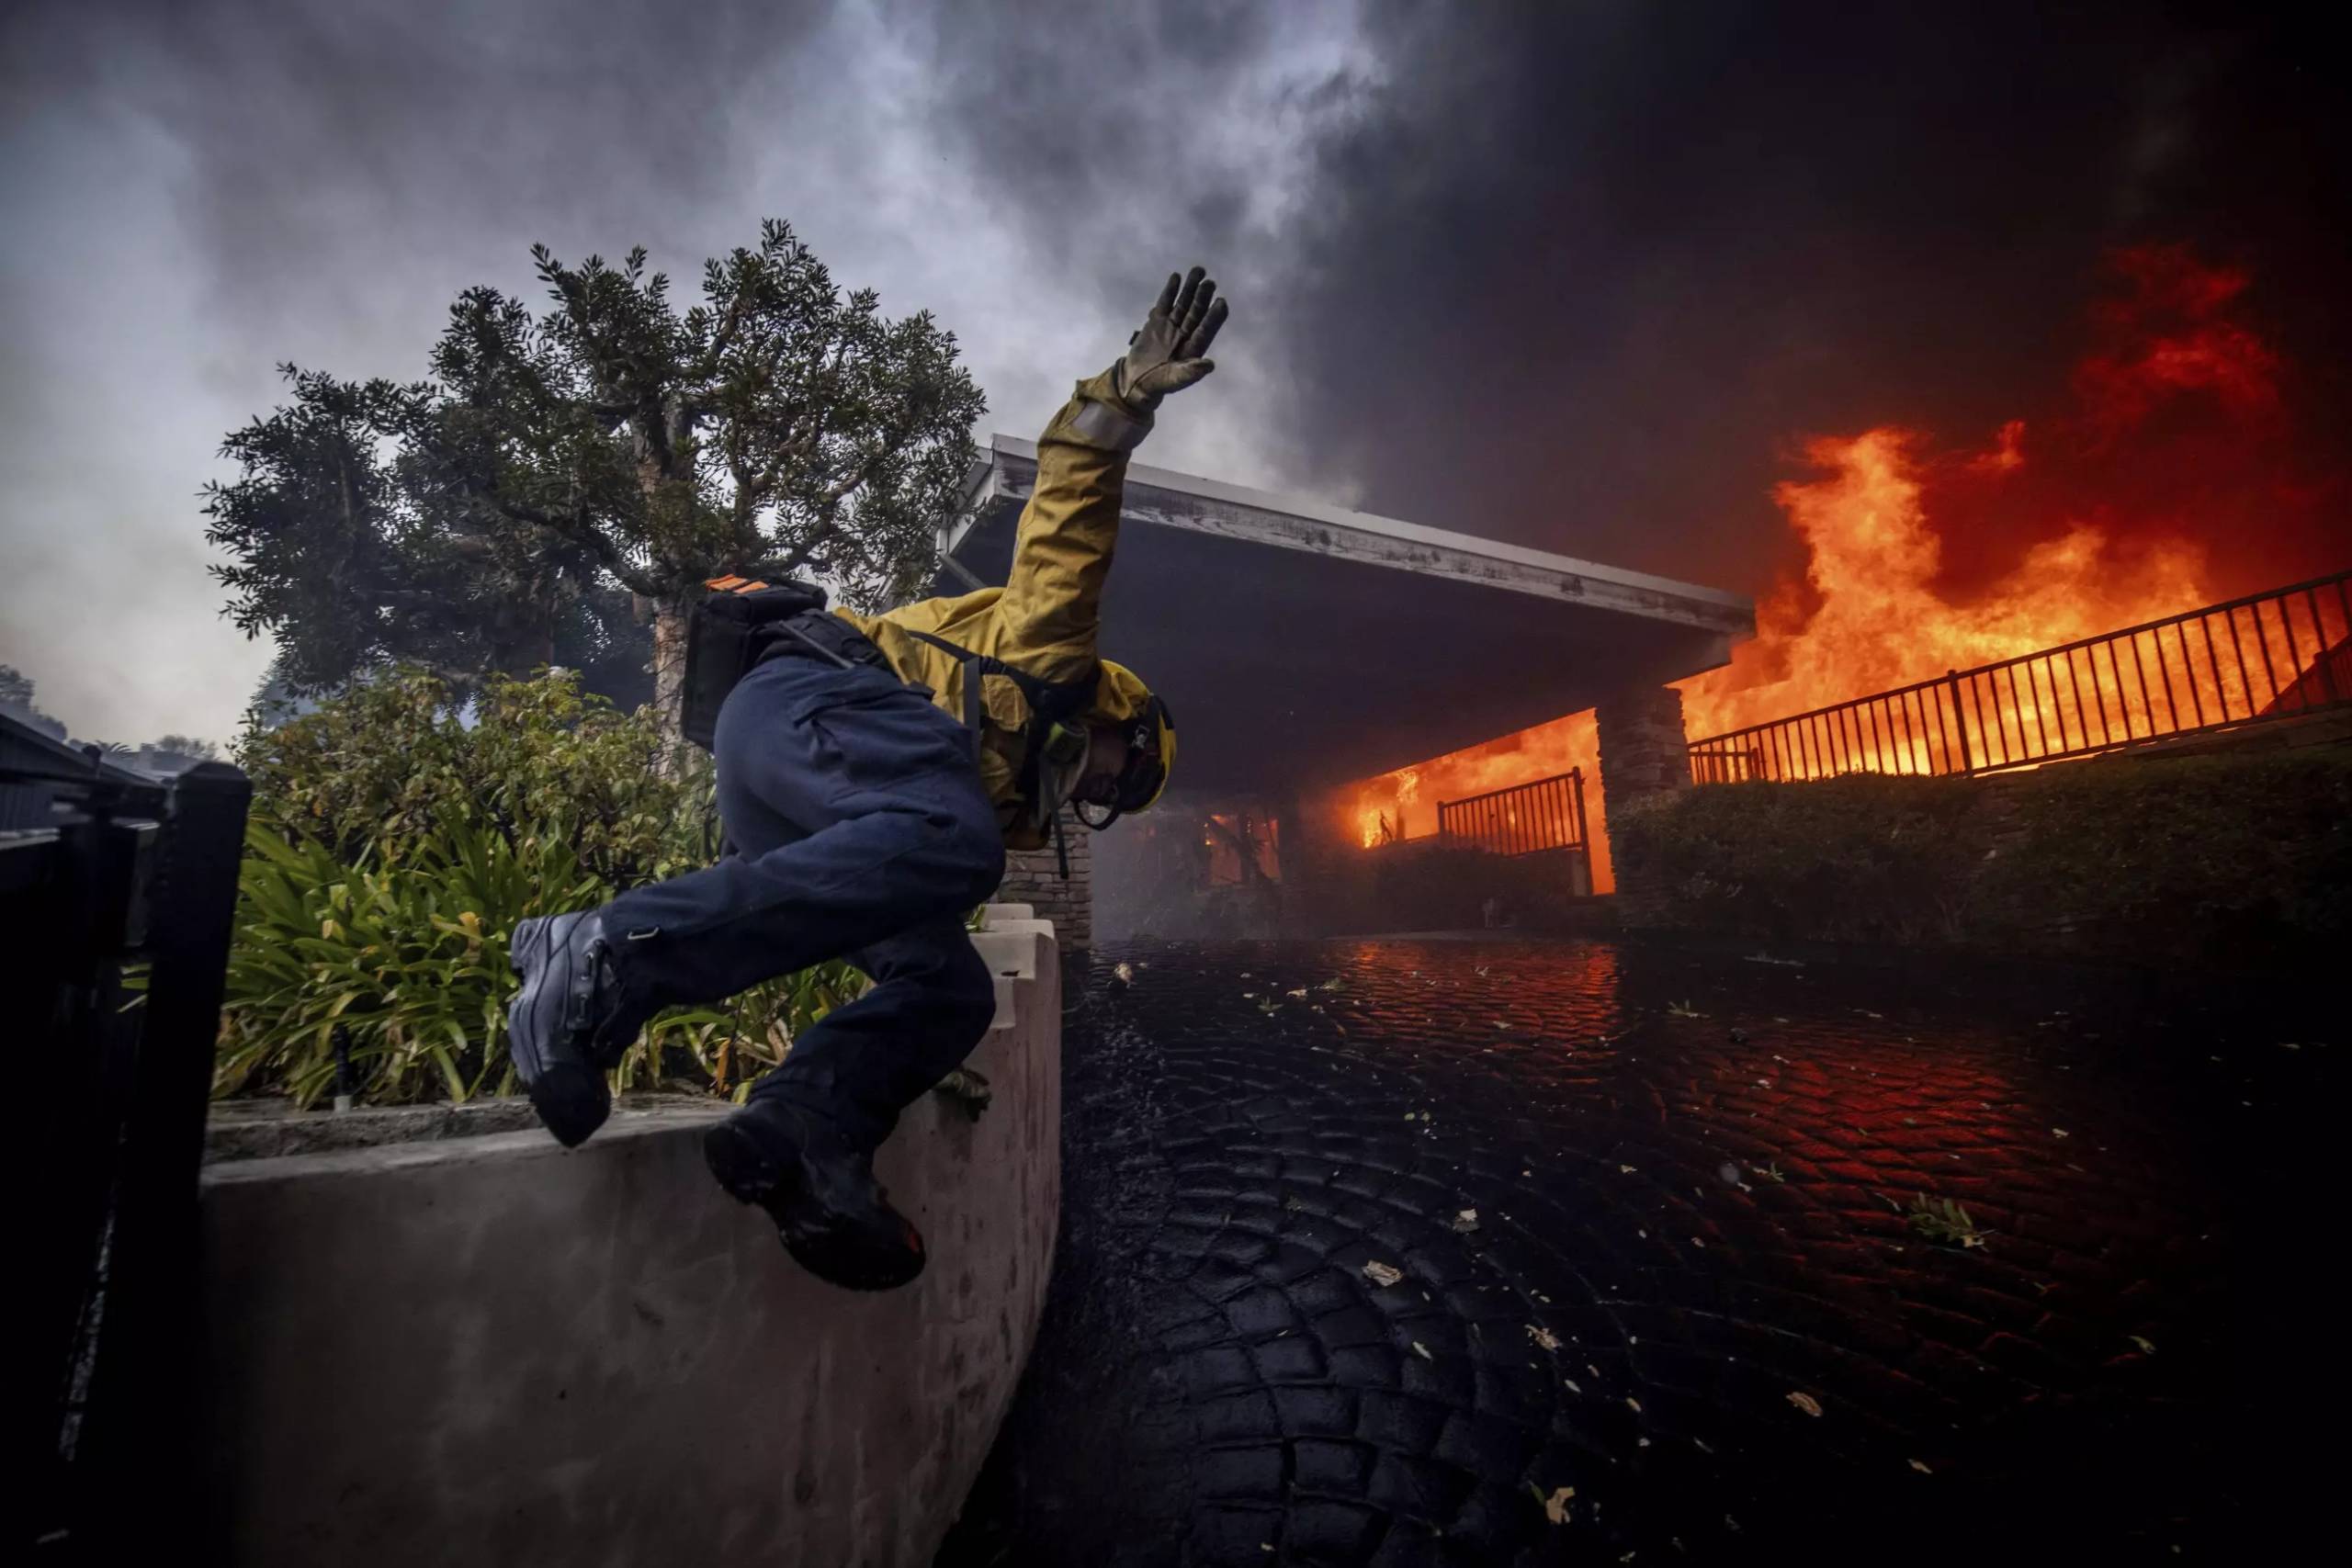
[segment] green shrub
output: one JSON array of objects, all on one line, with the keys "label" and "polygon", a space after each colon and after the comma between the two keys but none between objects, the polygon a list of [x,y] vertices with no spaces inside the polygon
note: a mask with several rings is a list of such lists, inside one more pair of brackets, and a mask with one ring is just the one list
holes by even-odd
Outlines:
[{"label": "green shrub", "polygon": [[1936,941],[1959,933],[1966,875],[1985,847],[1971,784],[1961,780],[1895,778],[1864,774],[1804,784],[1762,783],[1700,787],[1634,801],[1612,808],[1610,831],[1621,884],[1668,910],[1668,923],[1752,935],[1803,935],[1830,940]]},{"label": "green shrub", "polygon": [[[507,962],[507,935],[522,918],[593,907],[627,887],[707,863],[711,779],[703,759],[664,772],[650,711],[620,716],[563,675],[492,682],[469,724],[461,722],[440,682],[405,672],[368,684],[275,731],[249,730],[241,756],[257,784],[224,1005],[216,1093],[285,1093],[305,1106],[335,1089],[334,1032],[343,1028],[360,1098],[382,1104],[512,1091],[503,1015],[514,982]],[[736,1095],[783,1055],[792,1035],[864,989],[864,977],[838,962],[769,982],[715,1008],[675,1009],[650,1022],[613,1075],[619,1089],[669,1088]]]},{"label": "green shrub", "polygon": [[2099,931],[2125,933],[2151,957],[2214,957],[2238,964],[2352,951],[2352,750],[2337,747],[2047,768],[2012,791],[2011,814],[2019,837],[1984,867],[1973,891],[1978,921],[1990,929],[2023,929],[2058,917],[2095,941]]},{"label": "green shrub", "polygon": [[664,770],[662,738],[651,708],[621,714],[601,696],[582,693],[574,674],[557,671],[528,681],[492,676],[467,705],[441,681],[422,671],[388,671],[274,730],[249,724],[237,758],[254,783],[254,818],[290,841],[320,841],[347,863],[432,843],[459,827],[476,827],[513,842],[558,831],[569,837],[586,869],[615,887],[634,886],[708,863],[716,848],[709,761],[688,750]]},{"label": "green shrub", "polygon": [[1623,805],[1612,813],[1611,830],[1632,922],[1786,939],[1956,943],[2006,951],[2223,965],[2297,964],[2352,947],[2352,749],[2064,762],[1996,780],[1848,777],[1812,783],[1704,786]]}]

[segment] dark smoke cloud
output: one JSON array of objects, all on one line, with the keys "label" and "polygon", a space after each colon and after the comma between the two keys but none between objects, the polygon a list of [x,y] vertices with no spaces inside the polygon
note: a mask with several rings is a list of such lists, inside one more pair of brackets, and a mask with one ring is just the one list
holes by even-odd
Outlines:
[{"label": "dark smoke cloud", "polygon": [[16,92],[53,101],[106,99],[167,130],[187,162],[176,187],[191,265],[203,272],[214,307],[254,327],[286,319],[289,295],[316,291],[348,311],[377,304],[406,276],[445,275],[455,259],[504,276],[534,238],[572,249],[683,241],[743,172],[730,117],[772,62],[803,46],[828,7],[736,0],[585,7],[552,0],[467,0],[434,6],[392,0],[164,0],[147,5],[33,7],[11,41]]},{"label": "dark smoke cloud", "polygon": [[[1985,7],[1804,10],[1679,6],[1632,11],[1623,30],[1596,31],[1574,18],[1465,45],[1453,33],[1430,47],[1461,47],[1385,134],[1337,149],[1334,166],[1358,171],[1319,248],[1394,258],[1391,266],[1318,301],[1329,352],[1302,377],[1334,406],[1354,387],[1387,386],[1396,420],[1418,406],[1460,412],[1437,435],[1470,458],[1453,472],[1431,472],[1370,441],[1340,454],[1411,511],[1455,508],[1454,518],[1611,558],[1753,585],[1781,541],[1765,498],[1792,434],[1894,422],[1973,443],[2064,388],[2101,254],[2150,234],[2238,249],[2260,235],[2245,219],[2293,202],[2245,141],[2248,100],[2277,88],[2225,39],[2081,11],[2048,18]],[[1416,321],[1402,359],[1430,370],[1433,397],[1375,373],[1385,351],[1340,325],[1416,280],[1440,306]],[[2327,299],[2325,261],[2271,248],[2248,263],[2282,300]],[[1438,160],[1419,183],[1452,198],[1426,208],[1389,200],[1383,165],[1418,152]],[[1484,147],[1466,159],[1428,130],[1491,105]],[[2216,163],[2251,184],[2217,207]]]},{"label": "dark smoke cloud", "polygon": [[[2310,466],[2343,469],[2352,200],[2341,82],[2315,38],[2245,13],[2106,6],[1380,5],[1363,13],[1361,44],[1374,69],[1334,70],[1323,90],[1348,106],[1318,122],[1283,230],[1239,256],[1249,289],[1237,330],[1275,339],[1289,392],[1275,407],[1294,472],[1350,489],[1371,509],[1755,591],[1793,549],[1769,500],[1801,435],[1901,423],[1951,443],[1985,444],[2003,422],[2060,407],[2105,254],[2124,244],[2186,242],[2254,274],[2249,308],[2286,357]],[[961,134],[986,147],[1001,188],[1041,223],[1137,178],[1143,149],[1126,132],[1147,103],[1182,116],[1185,94],[1148,92],[1263,46],[1241,10],[1102,17],[1091,6],[1039,5],[1015,28],[972,21],[942,52],[965,62],[971,89],[951,101]],[[2266,566],[2332,566],[2346,530],[2323,538],[2316,513],[2284,524]],[[1211,205],[1182,181],[1181,134],[1170,134],[1178,214]],[[1177,67],[1139,66],[1171,36],[1191,47]]]},{"label": "dark smoke cloud", "polygon": [[944,8],[911,0],[893,0],[891,15],[925,39],[931,71],[929,111],[946,144],[1001,198],[1057,231],[1060,246],[1096,256],[1102,281],[1123,299],[1137,276],[1148,276],[1160,253],[1198,254],[1227,272],[1250,240],[1247,217],[1253,187],[1273,174],[1234,154],[1255,128],[1235,125],[1238,84],[1280,43],[1279,8],[1236,0],[1109,6],[1068,0]]},{"label": "dark smoke cloud", "polygon": [[[1976,447],[2006,420],[2064,413],[2104,255],[2121,244],[2183,243],[2252,277],[2241,313],[2276,351],[2296,459],[2314,475],[2350,468],[2352,171],[2339,79],[2319,38],[2233,7],[1645,4],[1001,0],[1002,4],[316,0],[33,1],[0,14],[0,541],[9,564],[3,660],[36,670],[47,702],[89,733],[224,732],[265,657],[220,626],[192,500],[221,433],[277,400],[271,365],[288,357],[345,375],[414,376],[448,299],[475,282],[529,291],[528,243],[571,256],[645,243],[682,283],[768,214],[793,219],[845,280],[877,285],[891,310],[930,306],[963,338],[999,429],[1028,434],[1075,375],[1102,362],[1166,265],[1210,261],[1238,301],[1216,397],[1155,438],[1154,460],[1258,482],[1306,486],[1378,511],[1759,592],[1792,550],[1769,497],[1804,435],[1898,422]],[[78,614],[77,588],[129,558],[142,563],[109,624]],[[2343,555],[2310,521],[2274,542],[2278,561]]]},{"label": "dark smoke cloud", "polygon": [[[752,240],[763,215],[794,220],[848,283],[877,285],[892,312],[932,305],[966,333],[978,371],[1026,423],[1046,386],[984,308],[1023,276],[1019,241],[976,219],[967,182],[910,143],[892,94],[890,42],[866,6],[741,3],[560,5],[546,0],[414,5],[403,0],[153,0],[147,4],[35,3],[0,9],[0,659],[35,671],[45,698],[83,733],[134,738],[170,728],[226,736],[268,656],[220,622],[195,501],[223,433],[278,401],[281,359],[352,376],[417,377],[447,304],[462,288],[485,282],[536,297],[526,247],[543,240],[569,258],[644,243],[690,293],[705,257]],[[110,618],[78,613],[80,586],[107,575],[117,584]],[[1041,358],[1069,359],[1067,343],[1032,333]]]}]

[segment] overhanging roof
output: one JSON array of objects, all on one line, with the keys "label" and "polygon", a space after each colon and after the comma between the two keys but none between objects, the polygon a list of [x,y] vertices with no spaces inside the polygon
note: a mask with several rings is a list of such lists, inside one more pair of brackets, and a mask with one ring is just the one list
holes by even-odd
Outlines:
[{"label": "overhanging roof", "polygon": [[[1732,639],[1754,633],[1752,601],[1718,590],[1140,465],[1129,467],[1119,548],[1103,604],[1103,654],[1133,667],[1168,700],[1182,736],[1181,785],[1217,790],[1311,788],[1371,775],[1591,706],[1612,692],[1679,679],[1726,662]],[[964,517],[946,532],[939,593],[1004,581],[1019,514],[1035,484],[1035,444],[998,434],[977,469]]]}]

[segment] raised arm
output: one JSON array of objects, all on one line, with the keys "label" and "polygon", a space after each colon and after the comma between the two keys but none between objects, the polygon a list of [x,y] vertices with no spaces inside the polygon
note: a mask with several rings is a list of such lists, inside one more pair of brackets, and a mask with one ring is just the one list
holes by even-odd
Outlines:
[{"label": "raised arm", "polygon": [[1160,399],[1201,380],[1216,367],[1205,354],[1226,319],[1228,308],[1200,267],[1182,278],[1173,274],[1123,358],[1102,374],[1081,382],[1040,437],[1035,487],[1020,520],[1009,579],[997,607],[1004,661],[1047,681],[1065,683],[1091,680],[1096,664],[1100,597],[1114,555],[1129,452],[1150,432]]}]

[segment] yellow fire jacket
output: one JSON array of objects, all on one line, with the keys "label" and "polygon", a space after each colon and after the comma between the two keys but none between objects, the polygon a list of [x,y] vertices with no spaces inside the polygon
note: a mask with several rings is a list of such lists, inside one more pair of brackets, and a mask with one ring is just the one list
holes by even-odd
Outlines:
[{"label": "yellow fire jacket", "polygon": [[[1118,398],[1108,372],[1081,382],[1040,437],[1035,489],[1021,516],[1008,583],[956,596],[924,600],[872,616],[835,610],[877,646],[900,679],[930,687],[939,706],[963,718],[965,668],[952,654],[908,634],[924,631],[1043,681],[1065,685],[1095,676],[1095,692],[1085,716],[1116,722],[1136,716],[1150,694],[1131,673],[1114,665],[1097,668],[1098,606],[1116,541],[1128,456],[1152,425]],[[982,675],[981,775],[1012,849],[1041,849],[1047,838],[1023,816],[1020,788],[1032,710],[1016,683],[1002,675]]]}]

